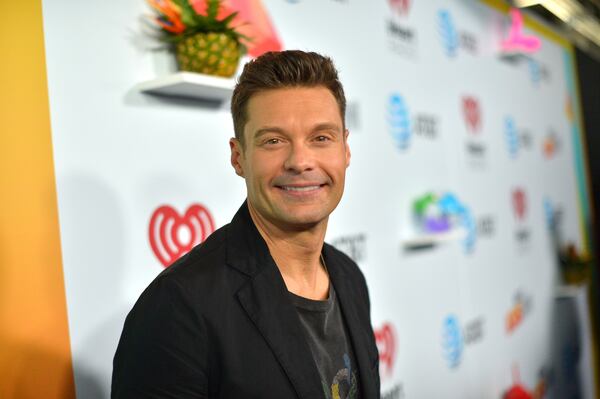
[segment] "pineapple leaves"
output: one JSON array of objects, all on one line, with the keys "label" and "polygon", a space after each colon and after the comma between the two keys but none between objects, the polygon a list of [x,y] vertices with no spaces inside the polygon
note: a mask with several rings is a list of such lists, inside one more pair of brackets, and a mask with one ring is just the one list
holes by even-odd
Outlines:
[{"label": "pineapple leaves", "polygon": [[216,20],[221,4],[221,0],[207,0],[207,14],[208,18],[212,20]]},{"label": "pineapple leaves", "polygon": [[222,6],[223,0],[205,0],[199,4],[204,3],[205,8],[196,10],[193,4],[194,0],[146,0],[158,14],[154,21],[160,27],[163,34],[161,39],[168,43],[176,43],[186,38],[199,33],[222,33],[226,35],[237,42],[239,48],[245,53],[246,48],[242,41],[247,43],[253,40],[238,32],[236,28],[230,26],[234,20],[239,15],[237,11],[227,15],[220,20],[218,18],[223,11]]},{"label": "pineapple leaves", "polygon": [[196,20],[197,15],[194,9],[188,0],[170,0],[180,8],[181,12],[181,18],[183,23],[188,27],[192,27],[198,24],[197,19]]},{"label": "pineapple leaves", "polygon": [[236,11],[226,17],[221,21],[225,26],[229,26],[229,25],[238,14],[238,12]]}]

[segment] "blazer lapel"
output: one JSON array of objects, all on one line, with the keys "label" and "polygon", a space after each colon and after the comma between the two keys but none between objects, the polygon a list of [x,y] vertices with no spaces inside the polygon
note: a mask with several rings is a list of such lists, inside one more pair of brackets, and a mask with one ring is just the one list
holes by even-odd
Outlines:
[{"label": "blazer lapel", "polygon": [[368,315],[361,318],[357,310],[366,305],[358,303],[358,300],[363,301],[368,300],[362,296],[351,283],[350,278],[343,270],[344,266],[339,260],[339,256],[337,256],[325,245],[324,252],[325,259],[332,283],[336,291],[342,312],[352,344],[355,357],[358,363],[358,368],[363,399],[373,399],[381,397],[376,382],[376,377],[372,372],[372,363],[368,348],[373,345],[372,329]]},{"label": "blazer lapel", "polygon": [[238,297],[243,307],[265,339],[290,380],[299,397],[304,399],[323,398],[324,394],[321,385],[321,381],[310,348],[307,343],[296,311],[287,295],[287,290],[277,267],[267,267],[238,292]]},{"label": "blazer lapel", "polygon": [[239,302],[262,335],[288,377],[299,398],[304,399],[324,398],[320,377],[309,346],[304,335],[297,312],[290,299],[283,279],[262,238],[251,219],[245,203],[232,220],[228,234],[228,264],[249,276],[249,281],[237,293]]}]

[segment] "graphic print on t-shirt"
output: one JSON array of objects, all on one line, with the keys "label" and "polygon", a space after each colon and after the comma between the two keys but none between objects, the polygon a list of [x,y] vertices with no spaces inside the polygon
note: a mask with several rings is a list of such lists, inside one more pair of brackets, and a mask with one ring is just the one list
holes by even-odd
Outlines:
[{"label": "graphic print on t-shirt", "polygon": [[356,361],[344,322],[341,310],[334,287],[330,283],[329,294],[327,300],[313,300],[290,293],[290,297],[297,310],[300,323],[305,333],[306,340],[312,354],[326,399],[360,399],[360,378],[356,368]]},{"label": "graphic print on t-shirt", "polygon": [[352,368],[351,360],[348,354],[344,353],[343,358],[345,367],[339,370],[334,377],[332,382],[330,385],[323,381],[322,382],[325,395],[327,399],[356,399],[358,387],[356,373]]}]

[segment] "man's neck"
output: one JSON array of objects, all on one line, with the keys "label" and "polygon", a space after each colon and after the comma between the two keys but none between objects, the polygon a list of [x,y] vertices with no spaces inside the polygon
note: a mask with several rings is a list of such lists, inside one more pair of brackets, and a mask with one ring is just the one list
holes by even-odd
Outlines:
[{"label": "man's neck", "polygon": [[321,255],[327,224],[327,220],[304,230],[292,231],[284,229],[266,220],[255,211],[253,207],[249,204],[250,215],[257,229],[265,241],[274,260],[281,273],[288,290],[297,295],[316,300],[322,300],[328,298],[329,282],[327,271],[321,263]]}]

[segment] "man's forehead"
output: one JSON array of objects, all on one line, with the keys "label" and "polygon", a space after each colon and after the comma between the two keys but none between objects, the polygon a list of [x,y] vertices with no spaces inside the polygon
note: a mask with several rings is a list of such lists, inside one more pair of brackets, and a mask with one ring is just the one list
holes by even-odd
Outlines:
[{"label": "man's forehead", "polygon": [[[338,103],[330,90],[322,86],[314,87],[294,87],[264,90],[256,93],[248,100],[246,114],[246,122],[256,122],[253,117],[258,117],[261,119],[270,119],[284,116],[293,111],[297,111],[301,107],[302,114],[308,116],[308,112],[325,118],[330,114],[329,118],[341,117]],[[277,115],[277,111],[283,111]]]},{"label": "man's forehead", "polygon": [[289,86],[278,88],[261,90],[255,93],[249,98],[248,103],[249,104],[271,97],[286,97],[295,98],[299,96],[303,96],[305,97],[312,96],[316,99],[321,99],[325,97],[328,97],[335,102],[335,98],[332,92],[327,87],[320,85],[315,86]]}]

